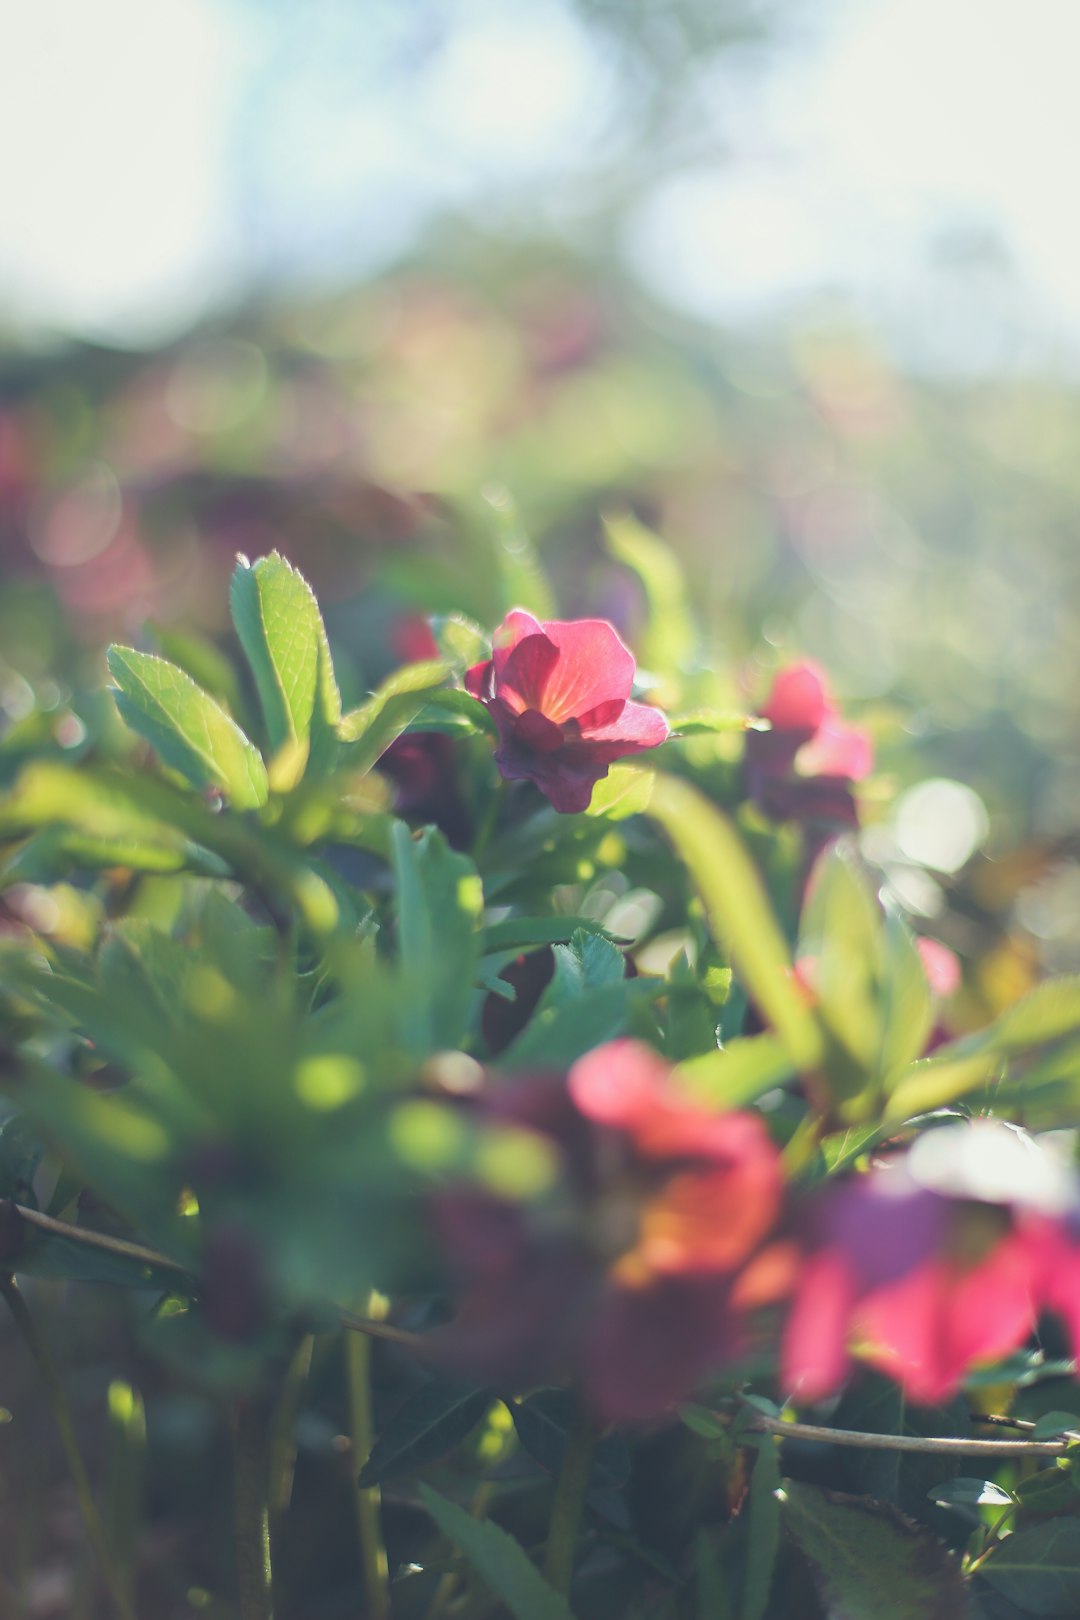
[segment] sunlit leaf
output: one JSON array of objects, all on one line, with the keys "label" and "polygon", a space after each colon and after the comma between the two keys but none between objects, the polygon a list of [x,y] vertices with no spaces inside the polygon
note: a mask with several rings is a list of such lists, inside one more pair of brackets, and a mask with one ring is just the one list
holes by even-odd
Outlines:
[{"label": "sunlit leaf", "polygon": [[276,789],[289,789],[302,776],[309,760],[324,768],[333,764],[341,705],[324,625],[313,593],[303,577],[275,551],[251,564],[241,558],[231,580],[230,601],[233,621],[256,681],[271,753],[271,773]]},{"label": "sunlit leaf", "polygon": [[108,668],[117,685],[116,702],[124,721],[152,745],[163,761],[198,789],[216,789],[224,794],[235,809],[252,809],[265,803],[269,792],[266,770],[259,752],[225,711],[182,670],[162,658],[114,645],[108,652]]},{"label": "sunlit leaf", "polygon": [[408,726],[450,674],[450,665],[440,661],[427,661],[408,665],[392,674],[365,703],[342,718],[338,729],[342,761],[352,770],[363,771],[371,768],[390,745]]},{"label": "sunlit leaf", "polygon": [[656,775],[648,814],[661,824],[686,866],[704,902],[712,931],[730,953],[731,959],[747,989],[786,1046],[793,1064],[800,1069],[813,1068],[824,1051],[819,1027],[793,977],[789,952],[753,862],[729,820],[689,784],[669,776]]}]

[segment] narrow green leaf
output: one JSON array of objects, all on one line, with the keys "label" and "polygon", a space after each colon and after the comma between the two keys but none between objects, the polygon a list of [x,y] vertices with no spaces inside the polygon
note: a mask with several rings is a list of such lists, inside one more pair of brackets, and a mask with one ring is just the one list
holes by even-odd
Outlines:
[{"label": "narrow green leaf", "polygon": [[338,728],[342,763],[351,769],[360,772],[370,769],[395,739],[403,732],[450,674],[450,666],[440,661],[428,661],[408,665],[392,674],[364,704],[343,717]]},{"label": "narrow green leaf", "polygon": [[422,1482],[418,1488],[423,1503],[443,1534],[458,1547],[492,1594],[501,1600],[516,1620],[574,1620],[565,1600],[548,1585],[517,1541],[492,1522],[478,1520]]},{"label": "narrow green leaf", "polygon": [[981,1579],[1028,1615],[1074,1617],[1080,1610],[1080,1520],[1068,1517],[1054,1519],[1016,1532],[1003,1540],[980,1567]]},{"label": "narrow green leaf", "polygon": [[753,1037],[737,1038],[718,1050],[690,1058],[676,1065],[672,1078],[676,1084],[685,1088],[694,1099],[707,1106],[739,1109],[792,1076],[793,1070],[788,1052],[777,1038],[766,1033]]},{"label": "narrow green leaf", "polygon": [[756,869],[729,820],[690,785],[673,777],[656,775],[648,814],[659,822],[685,864],[703,900],[714,936],[725,945],[748,991],[783,1042],[794,1065],[800,1070],[811,1069],[821,1060],[823,1046],[820,1030],[792,976],[790,955]]},{"label": "narrow green leaf", "polygon": [[749,1536],[745,1579],[739,1620],[762,1620],[767,1607],[779,1545],[780,1529],[780,1503],[777,1494],[780,1484],[778,1452],[776,1441],[766,1435],[759,1443],[749,1491]]},{"label": "narrow green leaf", "polygon": [[336,746],[335,730],[340,719],[340,700],[325,629],[315,597],[305,579],[276,551],[250,564],[241,558],[230,582],[230,604],[234,625],[255,678],[273,760],[271,766],[275,787],[286,791],[303,775],[310,756],[323,767],[332,764]]},{"label": "narrow green leaf", "polygon": [[605,928],[591,919],[577,916],[513,917],[487,926],[481,932],[481,952],[485,955],[508,950],[558,944],[569,940],[578,930],[606,939],[611,937]]},{"label": "narrow green leaf", "polygon": [[398,893],[398,950],[405,987],[402,1039],[414,1056],[459,1047],[464,1038],[479,952],[478,922],[483,906],[482,885],[474,864],[464,855],[451,851],[441,833],[429,827],[415,840],[404,823],[394,822],[391,835],[392,855]]},{"label": "narrow green leaf", "polygon": [[499,1065],[511,1069],[536,1063],[556,1068],[570,1064],[592,1048],[627,1032],[634,1011],[662,993],[663,985],[658,981],[636,979],[602,985],[564,1002],[539,1007],[522,1033],[500,1057]]},{"label": "narrow green leaf", "polygon": [[841,1495],[808,1484],[785,1481],[782,1521],[814,1572],[829,1620],[963,1620],[970,1614],[970,1599],[957,1562],[932,1533],[922,1530],[893,1508],[866,1498]]},{"label": "narrow green leaf", "polygon": [[882,940],[883,952],[883,1006],[884,1028],[880,1061],[880,1074],[886,1086],[890,1077],[918,1059],[924,1051],[932,1030],[933,1008],[929,982],[912,933],[900,917],[890,914],[886,919]]},{"label": "narrow green leaf", "polygon": [[184,776],[195,788],[221,790],[235,809],[251,809],[267,802],[268,784],[264,762],[255,747],[223,709],[182,670],[163,659],[121,646],[112,646],[108,653],[108,668],[117,685],[116,702],[124,721],[155,748],[164,763]]},{"label": "narrow green leaf", "polygon": [[646,624],[639,646],[641,662],[647,669],[670,678],[683,668],[696,643],[697,635],[682,569],[674,551],[629,513],[605,518],[605,527],[608,549],[613,556],[636,573],[644,589],[648,611]]},{"label": "narrow green leaf", "polygon": [[449,1454],[465,1439],[485,1414],[492,1401],[490,1392],[447,1383],[434,1378],[406,1398],[377,1438],[359,1477],[359,1485],[364,1488],[395,1478],[415,1474]]}]

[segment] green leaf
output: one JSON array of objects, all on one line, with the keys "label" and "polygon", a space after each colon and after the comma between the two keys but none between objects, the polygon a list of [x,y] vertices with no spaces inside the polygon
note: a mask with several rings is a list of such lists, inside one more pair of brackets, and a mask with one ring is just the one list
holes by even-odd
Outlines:
[{"label": "green leaf", "polygon": [[[849,1448],[842,1452],[836,1479],[845,1489],[890,1503],[915,1518],[923,1520],[947,1541],[956,1540],[957,1521],[926,1506],[929,1491],[959,1471],[961,1461],[934,1454],[878,1449]],[[971,1434],[967,1402],[961,1397],[942,1407],[922,1407],[909,1401],[897,1383],[877,1373],[863,1369],[849,1384],[834,1417],[835,1426],[863,1432],[922,1438],[944,1435],[963,1439]]]},{"label": "green leaf", "polygon": [[491,1521],[480,1521],[421,1482],[418,1488],[424,1505],[444,1535],[458,1547],[492,1594],[503,1602],[516,1620],[574,1620],[567,1602],[547,1584],[519,1544]]},{"label": "green leaf", "polygon": [[[577,1400],[572,1391],[558,1388],[537,1390],[525,1400],[510,1403],[511,1416],[522,1447],[550,1474],[557,1477],[577,1410]],[[625,1436],[616,1430],[601,1439],[595,1448],[590,1473],[590,1487],[594,1490],[619,1491],[627,1484],[631,1463]]]},{"label": "green leaf", "polygon": [[576,932],[581,931],[606,939],[611,937],[603,926],[591,919],[577,916],[554,916],[550,917],[513,917],[487,926],[480,933],[482,955],[567,942]]},{"label": "green leaf", "polygon": [[933,1026],[933,1006],[929,982],[912,933],[900,917],[891,914],[886,917],[883,936],[883,1003],[884,1029],[880,1062],[880,1074],[887,1087],[889,1077],[918,1059],[925,1050]]},{"label": "green leaf", "polygon": [[205,690],[221,702],[238,722],[243,717],[243,698],[236,672],[226,656],[213,644],[196,635],[150,622],[147,628],[156,650],[187,673]]},{"label": "green leaf", "polygon": [[801,920],[798,955],[813,962],[813,984],[825,1023],[859,1067],[853,1078],[857,1086],[876,1071],[883,1033],[883,1022],[878,1000],[878,981],[884,919],[850,848],[837,843],[816,862],[810,893]]},{"label": "green leaf", "polygon": [[370,769],[396,738],[401,735],[450,674],[450,666],[440,661],[426,661],[405,666],[389,677],[364,704],[343,717],[338,728],[342,764],[359,773]]},{"label": "green leaf", "polygon": [[759,1442],[749,1493],[749,1536],[745,1579],[739,1620],[761,1620],[767,1608],[779,1546],[780,1528],[780,1502],[777,1494],[780,1484],[778,1452],[776,1442],[768,1435]]},{"label": "green leaf", "polygon": [[812,1568],[829,1620],[965,1620],[971,1605],[957,1562],[932,1533],[919,1529],[892,1507],[865,1499],[826,1491],[812,1485],[786,1481],[782,1522]]},{"label": "green leaf", "polygon": [[221,790],[235,809],[253,809],[267,802],[268,784],[264,762],[255,747],[223,709],[182,670],[163,659],[121,646],[112,646],[108,653],[108,668],[119,689],[115,695],[118,709],[126,723],[153,746],[165,764],[184,776],[195,788]]},{"label": "green leaf", "polygon": [[1080,1434],[1080,1417],[1076,1413],[1057,1410],[1042,1414],[1037,1420],[1030,1436],[1033,1440],[1043,1440],[1056,1438],[1060,1436]]},{"label": "green leaf", "polygon": [[230,585],[230,604],[234,625],[254,675],[272,757],[270,772],[274,787],[283,791],[296,785],[310,762],[324,768],[332,767],[336,753],[336,730],[342,710],[325,629],[315,597],[306,581],[276,551],[250,565],[244,558],[239,561]]},{"label": "green leaf", "polygon": [[616,945],[600,934],[578,929],[572,935],[567,945],[555,945],[553,952],[555,964],[554,974],[541,999],[540,1008],[565,1005],[591,989],[623,982],[626,975],[626,965],[622,954]]},{"label": "green leaf", "polygon": [[479,952],[478,922],[483,908],[482,885],[474,864],[464,855],[451,851],[442,833],[428,827],[415,839],[403,823],[394,822],[391,837],[393,863],[398,892],[398,951],[405,986],[402,1040],[414,1057],[460,1046],[464,1038]]},{"label": "green leaf", "polygon": [[812,1070],[822,1058],[823,1045],[820,1028],[793,980],[790,955],[756,869],[729,820],[690,785],[673,777],[656,775],[648,814],[660,823],[687,868],[705,904],[711,930],[719,942],[724,944],[743,983],[786,1047],[795,1068]]},{"label": "green leaf", "polygon": [[630,514],[608,516],[604,523],[608,549],[613,556],[636,573],[644,589],[648,611],[646,625],[639,644],[640,659],[645,668],[667,677],[675,676],[684,666],[696,643],[697,636],[681,566],[674,551]]},{"label": "green leaf", "polygon": [[44,1145],[34,1128],[21,1115],[13,1115],[0,1124],[0,1199],[11,1199],[22,1205],[36,1209],[38,1204],[33,1185],[33,1179],[44,1155]]},{"label": "green leaf", "polygon": [[662,993],[663,985],[657,981],[637,979],[604,985],[562,1002],[539,1007],[521,1034],[499,1058],[500,1067],[519,1068],[535,1063],[556,1068],[568,1065],[594,1047],[625,1033],[634,1011]]},{"label": "green leaf", "polygon": [[618,821],[646,812],[651,798],[654,776],[651,770],[633,766],[615,764],[610,769],[606,777],[597,783],[586,811],[587,815]]},{"label": "green leaf", "polygon": [[1001,1541],[979,1569],[981,1579],[1028,1615],[1074,1617],[1080,1610],[1080,1520],[1070,1517],[1055,1519],[1018,1531]]},{"label": "green leaf", "polygon": [[706,1106],[721,1108],[741,1108],[791,1077],[793,1070],[788,1052],[775,1036],[764,1034],[758,1036],[734,1039],[721,1049],[690,1058],[676,1065],[672,1076],[674,1083],[684,1088],[697,1101]]},{"label": "green leaf", "polygon": [[[982,1516],[977,1510],[983,1506],[1008,1507],[1015,1499],[1010,1493],[991,1481],[969,1477],[956,1477],[933,1486],[927,1492],[928,1499],[937,1507],[958,1509],[971,1522],[982,1523]],[[1055,1470],[1060,1481],[1063,1477]]]},{"label": "green leaf", "polygon": [[430,692],[419,710],[404,729],[408,733],[420,731],[440,730],[456,736],[484,734],[497,741],[499,735],[497,724],[485,705],[465,692],[452,688]]},{"label": "green leaf", "polygon": [[413,1392],[398,1409],[376,1440],[359,1477],[359,1485],[364,1488],[390,1479],[414,1474],[446,1456],[463,1441],[485,1414],[493,1399],[490,1392],[448,1383],[435,1379]]}]

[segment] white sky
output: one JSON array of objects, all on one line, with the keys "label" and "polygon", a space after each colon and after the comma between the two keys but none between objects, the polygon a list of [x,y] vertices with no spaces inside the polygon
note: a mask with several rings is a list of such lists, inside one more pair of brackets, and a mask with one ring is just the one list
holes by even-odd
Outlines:
[{"label": "white sky", "polygon": [[[569,169],[597,135],[612,99],[611,76],[557,0],[506,7],[491,0],[458,0],[451,42],[422,66],[407,98],[380,76],[376,52],[335,74],[299,54],[267,92],[259,77],[273,53],[276,10],[229,0],[0,0],[0,326],[43,325],[134,343],[170,334],[254,274],[360,270],[397,252],[434,207],[482,207],[493,187],[504,195]],[[765,77],[732,80],[735,65],[704,86],[708,108],[739,161],[681,173],[647,198],[628,222],[625,243],[630,260],[655,291],[699,313],[729,319],[823,289],[838,289],[872,317],[894,318],[918,304],[963,320],[969,287],[950,306],[925,245],[960,228],[1000,236],[1027,293],[990,292],[994,320],[1080,340],[1080,226],[1075,219],[1073,171],[1080,144],[1080,0],[843,0],[820,46]],[[260,81],[271,100],[253,118],[251,98]]]}]

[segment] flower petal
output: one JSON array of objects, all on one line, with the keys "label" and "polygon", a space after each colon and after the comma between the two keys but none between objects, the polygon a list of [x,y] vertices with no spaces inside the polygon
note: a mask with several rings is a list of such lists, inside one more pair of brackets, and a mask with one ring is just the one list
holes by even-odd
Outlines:
[{"label": "flower petal", "polygon": [[777,730],[804,730],[815,731],[836,711],[828,696],[825,674],[819,665],[810,660],[781,669],[776,675],[768,700],[759,711],[763,718],[768,719]]},{"label": "flower petal", "polygon": [[[665,741],[670,733],[667,719],[660,710],[646,704],[628,701],[623,704],[618,716],[607,721],[595,721],[587,714],[579,719],[583,742],[602,744],[607,743],[619,743],[624,753],[635,752],[656,746]],[[601,710],[593,710],[592,715],[599,714]]]},{"label": "flower petal", "polygon": [[495,695],[514,711],[537,710],[553,720],[559,718],[550,713],[548,688],[559,661],[559,653],[553,642],[541,631],[519,640],[500,662],[498,653],[495,659]]},{"label": "flower petal", "polygon": [[873,748],[869,736],[859,728],[848,726],[839,720],[829,717],[820,725],[812,739],[799,748],[795,761],[795,768],[802,775],[808,777],[827,776],[858,781],[869,775],[873,767]]},{"label": "flower petal", "polygon": [[558,722],[577,717],[608,701],[628,699],[635,672],[634,657],[610,624],[605,620],[545,621],[541,629],[558,650],[558,663],[548,680],[542,707],[548,716]]},{"label": "flower petal", "polygon": [[835,1251],[823,1251],[806,1260],[802,1269],[798,1292],[786,1324],[782,1353],[782,1375],[784,1388],[797,1392],[807,1401],[818,1400],[835,1390],[844,1380],[849,1364],[847,1344],[850,1317],[855,1291],[851,1269],[843,1256]]}]

